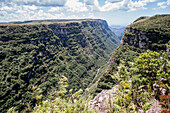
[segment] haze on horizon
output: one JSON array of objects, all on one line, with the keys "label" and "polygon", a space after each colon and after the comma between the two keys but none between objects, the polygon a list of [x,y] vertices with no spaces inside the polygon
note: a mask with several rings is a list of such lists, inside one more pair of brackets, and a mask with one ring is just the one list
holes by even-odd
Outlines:
[{"label": "haze on horizon", "polygon": [[20,21],[33,20],[55,19],[84,19],[88,18],[97,19],[103,19],[107,21],[109,25],[127,25],[131,23],[136,19],[141,16],[152,16],[156,14],[170,14],[170,0],[1,0],[0,3],[0,22]]}]

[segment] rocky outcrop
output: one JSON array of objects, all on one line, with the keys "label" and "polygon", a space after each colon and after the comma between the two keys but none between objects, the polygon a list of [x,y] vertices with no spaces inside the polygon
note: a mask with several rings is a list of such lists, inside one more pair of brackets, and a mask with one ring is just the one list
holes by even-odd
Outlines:
[{"label": "rocky outcrop", "polygon": [[117,92],[119,86],[117,85],[112,88],[113,89],[108,90],[104,90],[100,93],[92,100],[89,102],[91,108],[96,110],[96,112],[101,113],[107,113],[107,109],[108,110],[111,108],[105,103],[110,102],[108,101],[112,99],[112,98],[117,96],[116,92]]},{"label": "rocky outcrop", "polygon": [[138,110],[138,113],[161,113],[162,109],[161,110],[161,106],[158,100],[154,99],[153,98],[152,103],[149,109],[150,110],[148,110],[145,112],[141,109]]},{"label": "rocky outcrop", "polygon": [[[60,37],[61,36],[66,36],[70,34],[76,33],[77,34],[81,32],[81,28],[80,24],[75,24],[75,26],[73,26],[72,23],[68,23],[67,25],[50,24],[49,27],[49,29],[50,27],[55,35]],[[68,25],[70,24],[72,25]]]},{"label": "rocky outcrop", "polygon": [[[117,85],[112,88],[113,89],[108,90],[104,90],[96,96],[93,100],[89,101],[90,108],[94,109],[96,111],[94,112],[101,113],[108,113],[108,110],[112,109],[109,104],[110,101],[111,103],[111,100],[114,101],[114,97],[118,96],[117,95],[117,90],[119,90],[119,85]],[[160,113],[162,111],[161,106],[158,100],[154,99],[150,101],[152,102],[150,103],[152,103],[149,109],[145,112],[140,108],[137,109],[139,109],[138,112],[139,113]],[[126,113],[125,111],[124,113]]]},{"label": "rocky outcrop", "polygon": [[[145,31],[141,31],[130,28],[126,28],[126,29],[123,36],[124,37],[122,41],[122,46],[124,43],[128,43],[130,45],[134,45],[136,47],[143,49],[148,49],[148,45],[149,45],[148,41],[150,40],[149,37],[148,37],[146,32]],[[154,33],[150,34],[153,36],[151,37],[155,37],[158,36]]]}]

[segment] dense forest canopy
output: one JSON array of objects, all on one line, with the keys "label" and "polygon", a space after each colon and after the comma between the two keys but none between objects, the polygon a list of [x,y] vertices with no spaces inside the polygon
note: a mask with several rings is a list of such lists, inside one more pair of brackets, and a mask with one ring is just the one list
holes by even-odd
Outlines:
[{"label": "dense forest canopy", "polygon": [[35,97],[36,92],[34,89],[34,87],[40,88],[43,99],[47,98],[52,88],[56,86],[59,80],[59,77],[64,76],[68,78],[69,87],[66,89],[73,89],[73,93],[74,92],[80,89],[85,89],[88,85],[93,79],[98,69],[107,62],[113,50],[119,45],[120,41],[111,31],[108,27],[106,21],[102,20],[72,20],[54,21],[46,22],[48,21],[36,22],[31,22],[29,25],[29,22],[15,23],[4,24],[0,25],[0,75],[1,73],[0,82],[0,106],[0,112],[6,112],[10,107],[15,106],[20,111],[30,102],[33,107],[37,101]]}]

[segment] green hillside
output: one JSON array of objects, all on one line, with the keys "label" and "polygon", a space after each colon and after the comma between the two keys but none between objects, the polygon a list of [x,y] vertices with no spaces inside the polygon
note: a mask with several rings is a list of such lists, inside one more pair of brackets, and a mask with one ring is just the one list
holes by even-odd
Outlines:
[{"label": "green hillside", "polygon": [[145,52],[149,49],[150,50],[159,52],[160,54],[167,51],[168,53],[168,42],[170,39],[170,15],[154,15],[156,16],[148,17],[141,17],[136,20],[131,24],[127,26],[124,32],[124,34],[121,41],[121,45],[115,49],[109,61],[109,66],[107,69],[107,71],[99,81],[97,87],[97,91],[95,92],[100,92],[104,89],[111,89],[116,82],[111,76],[114,72],[118,70],[117,67],[120,63],[121,59],[122,60],[124,61],[126,66],[130,66],[128,62],[134,62],[135,58],[139,56],[139,54]]},{"label": "green hillside", "polygon": [[63,21],[59,20],[47,22],[46,21],[33,23],[32,21],[28,22],[1,24],[0,27],[0,84],[0,112],[3,113],[13,106],[16,106],[16,110],[22,111],[29,102],[32,107],[36,105],[37,99],[35,96],[37,93],[35,89],[41,88],[40,94],[42,94],[44,99],[46,99],[50,93],[52,88],[57,86],[59,79],[63,76],[67,76],[69,85],[68,89],[73,89],[73,93],[74,92],[80,89],[85,89],[93,79],[98,69],[108,61],[110,56],[113,51],[120,43],[118,38],[115,38],[115,36],[108,27],[106,21],[102,20],[79,20]]},{"label": "green hillside", "polygon": [[[170,15],[156,15],[151,17],[141,17],[136,20],[131,24],[127,26],[125,30],[122,38],[121,43],[114,51],[111,58],[109,60],[109,65],[101,77],[94,84],[89,87],[94,95],[98,94],[92,101],[93,105],[92,106],[93,109],[99,109],[101,112],[103,108],[109,112],[123,113],[124,112],[132,113],[141,112],[154,112],[169,113],[170,111],[169,107],[170,91],[170,46]],[[108,95],[109,100],[104,103],[99,100],[107,97]],[[115,96],[116,86],[118,89]],[[110,95],[106,93],[110,91]],[[109,96],[113,95],[113,98]],[[100,106],[103,105],[103,107]]]}]

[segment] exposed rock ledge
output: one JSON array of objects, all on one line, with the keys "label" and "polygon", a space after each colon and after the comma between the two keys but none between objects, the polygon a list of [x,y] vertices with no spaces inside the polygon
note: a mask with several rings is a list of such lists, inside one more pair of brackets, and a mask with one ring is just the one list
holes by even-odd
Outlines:
[{"label": "exposed rock ledge", "polygon": [[[107,113],[107,109],[108,110],[110,109],[108,105],[107,106],[106,102],[109,102],[110,98],[111,100],[112,98],[117,96],[116,92],[117,92],[118,89],[119,91],[119,86],[117,85],[112,88],[113,89],[108,90],[104,90],[100,93],[92,100],[89,102],[90,108],[94,109],[96,113]],[[139,109],[138,113],[161,113],[161,105],[160,105],[158,100],[154,99],[150,100],[152,101],[152,103],[150,107],[150,109],[145,112],[141,109]]]},{"label": "exposed rock ledge", "polygon": [[107,110],[110,108],[106,105],[106,101],[107,102],[112,98],[117,96],[116,92],[118,89],[118,85],[114,86],[112,89],[108,90],[104,90],[100,93],[92,100],[89,102],[91,108],[94,109],[96,109],[94,110],[98,113],[107,113]]},{"label": "exposed rock ledge", "polygon": [[[126,28],[124,36],[122,37],[127,37],[128,40],[125,40],[125,39],[121,41],[121,45],[122,44],[125,42],[126,42],[130,45],[133,45],[142,49],[146,49],[148,44],[147,41],[148,43],[149,39],[146,35],[148,34],[144,31],[141,31],[130,28]],[[125,33],[131,33],[136,34],[133,36],[129,36]],[[155,33],[151,34],[154,36],[155,36]]]}]

